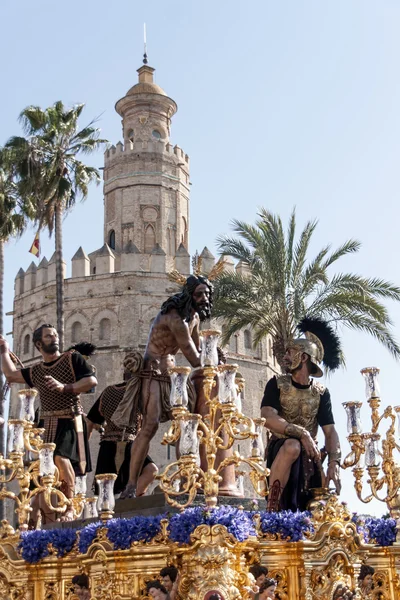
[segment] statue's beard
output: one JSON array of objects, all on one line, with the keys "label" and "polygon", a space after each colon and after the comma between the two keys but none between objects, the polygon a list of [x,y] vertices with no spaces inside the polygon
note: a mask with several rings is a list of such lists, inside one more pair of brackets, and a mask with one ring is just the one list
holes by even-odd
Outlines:
[{"label": "statue's beard", "polygon": [[192,301],[193,308],[197,313],[199,316],[201,322],[206,321],[204,320],[210,319],[211,315],[211,309],[209,304],[208,303],[202,304],[198,304],[194,301]]},{"label": "statue's beard", "polygon": [[58,342],[53,342],[49,344],[46,344],[42,342],[42,344],[41,349],[47,354],[52,354],[58,351],[59,350],[59,346]]}]

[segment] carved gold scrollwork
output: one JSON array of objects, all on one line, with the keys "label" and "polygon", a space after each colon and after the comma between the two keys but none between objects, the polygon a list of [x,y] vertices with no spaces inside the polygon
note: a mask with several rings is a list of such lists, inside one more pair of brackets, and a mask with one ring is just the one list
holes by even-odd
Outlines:
[{"label": "carved gold scrollwork", "polygon": [[286,569],[273,569],[269,571],[268,576],[276,580],[278,585],[277,586],[275,594],[279,600],[288,600],[289,597],[288,592],[288,575]]},{"label": "carved gold scrollwork", "polygon": [[59,600],[60,596],[60,592],[58,582],[45,582],[44,585],[45,592],[44,595],[44,600]]}]

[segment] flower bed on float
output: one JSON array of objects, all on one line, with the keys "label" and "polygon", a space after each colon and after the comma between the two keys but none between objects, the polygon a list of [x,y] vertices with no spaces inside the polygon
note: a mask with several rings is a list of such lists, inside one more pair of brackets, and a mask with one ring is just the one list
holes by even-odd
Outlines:
[{"label": "flower bed on float", "polygon": [[[80,529],[69,528],[31,531],[22,533],[18,549],[21,556],[27,563],[35,564],[53,552],[60,558],[73,551],[85,554],[98,535],[99,530],[105,528],[107,538],[115,550],[128,550],[134,542],[149,543],[161,533],[163,518],[168,520],[167,532],[169,540],[180,545],[190,544],[190,536],[199,525],[223,525],[238,542],[243,542],[253,536],[264,537],[291,542],[299,542],[313,535],[314,527],[309,512],[301,512],[283,511],[276,514],[262,511],[246,511],[230,506],[220,506],[212,510],[199,506],[189,508],[178,514],[151,516],[136,516],[129,519],[118,518],[109,520],[105,525],[99,521],[88,525]],[[364,518],[354,515],[352,521],[356,524],[358,532],[365,542],[374,543],[379,546],[391,546],[396,538],[396,528],[394,519],[386,518]]]}]

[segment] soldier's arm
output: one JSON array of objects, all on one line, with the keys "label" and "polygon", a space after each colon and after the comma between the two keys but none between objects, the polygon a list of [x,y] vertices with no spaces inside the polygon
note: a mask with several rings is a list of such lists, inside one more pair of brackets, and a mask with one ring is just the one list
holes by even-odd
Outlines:
[{"label": "soldier's arm", "polygon": [[85,393],[97,385],[97,379],[93,376],[85,377],[74,383],[63,384],[63,383],[55,379],[51,376],[47,376],[45,377],[47,388],[55,390],[63,394],[72,394],[77,395],[81,393]]},{"label": "soldier's arm", "polygon": [[15,383],[26,384],[25,380],[20,370],[16,368],[10,357],[9,352],[9,347],[7,341],[0,335],[0,349],[1,365],[1,369],[8,383]]},{"label": "soldier's arm", "polygon": [[264,391],[264,393],[261,405],[261,417],[266,418],[265,426],[273,432],[273,433],[284,434],[286,428],[288,424],[286,420],[279,416],[280,404],[280,394],[275,376],[268,381]]},{"label": "soldier's arm", "polygon": [[184,355],[193,368],[200,366],[200,355],[191,336],[188,324],[174,311],[169,312],[169,326],[171,331],[175,338],[177,344]]},{"label": "soldier's arm", "polygon": [[101,395],[100,396],[93,405],[87,414],[86,419],[88,439],[90,439],[92,432],[94,429],[98,431],[102,429],[105,419],[103,415],[102,415],[100,411]]}]

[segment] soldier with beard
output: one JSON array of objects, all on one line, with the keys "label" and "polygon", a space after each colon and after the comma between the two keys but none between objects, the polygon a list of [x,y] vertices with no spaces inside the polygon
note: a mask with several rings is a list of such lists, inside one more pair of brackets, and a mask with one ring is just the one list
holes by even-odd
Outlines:
[{"label": "soldier with beard", "polygon": [[[311,498],[311,489],[326,486],[332,481],[339,495],[341,487],[339,466],[341,457],[339,438],[335,428],[330,395],[328,389],[312,378],[322,376],[321,362],[331,371],[339,366],[341,353],[339,340],[330,326],[325,322],[316,318],[305,318],[297,327],[305,336],[290,341],[287,345],[285,360],[287,374],[271,378],[266,386],[261,406],[261,416],[266,419],[265,425],[272,433],[268,446],[267,465],[270,469],[268,505],[268,510],[277,511],[282,509],[305,510],[308,502]],[[322,428],[328,460],[328,467],[326,477],[322,469],[321,455],[317,443],[318,426]]]},{"label": "soldier with beard", "polygon": [[[121,428],[130,426],[136,422],[138,411],[143,417],[142,426],[132,446],[129,483],[120,498],[132,498],[136,496],[137,481],[145,459],[148,454],[151,440],[157,432],[160,423],[171,419],[169,399],[170,389],[170,378],[167,370],[175,365],[175,356],[180,349],[192,367],[200,367],[200,344],[199,323],[211,317],[213,286],[206,277],[191,275],[186,281],[181,293],[174,295],[164,302],[151,327],[144,356],[136,353],[136,365],[129,368],[133,375],[128,383],[124,397],[113,415],[113,423]],[[195,398],[193,386],[189,383],[189,410],[194,410]]]},{"label": "soldier with beard", "polygon": [[[81,393],[87,392],[97,385],[97,380],[94,375],[94,367],[88,364],[81,354],[73,348],[60,354],[57,330],[50,324],[43,324],[33,332],[33,342],[44,360],[29,368],[17,369],[10,359],[8,345],[5,339],[0,335],[1,369],[9,383],[26,384],[37,389],[40,395],[40,408],[41,426],[45,427],[44,441],[55,443],[54,459],[63,483],[62,488],[67,498],[72,498],[76,474],[82,475],[91,470],[90,454],[86,432],[86,425],[82,418],[82,408],[79,397]],[[61,520],[71,520],[74,512],[70,506]],[[47,513],[46,518],[52,519]]]}]

